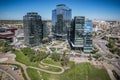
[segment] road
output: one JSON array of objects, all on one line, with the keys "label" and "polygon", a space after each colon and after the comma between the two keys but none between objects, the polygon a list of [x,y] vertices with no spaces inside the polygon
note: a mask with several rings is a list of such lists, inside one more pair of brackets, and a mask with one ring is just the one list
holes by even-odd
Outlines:
[{"label": "road", "polygon": [[[114,67],[114,68],[119,75],[120,75],[120,58],[116,58],[115,55],[110,52],[106,45],[108,42],[99,38],[97,38],[93,40],[93,43],[95,47],[99,49],[99,52],[107,63],[111,63]],[[114,58],[110,59],[105,56],[110,55]],[[108,71],[110,72],[109,69]]]},{"label": "road", "polygon": [[[110,52],[106,45],[107,44],[109,43],[105,40],[99,39],[94,39],[93,42],[94,46],[98,49],[99,49],[100,54],[102,54],[102,57],[106,59],[107,60],[111,61],[112,62],[116,62],[120,59],[116,59],[114,54]],[[110,55],[114,57],[113,59],[109,59],[105,57],[108,55]]]},{"label": "road", "polygon": [[100,35],[95,38],[97,38],[101,39],[102,38],[106,35],[111,33],[112,30],[120,30],[120,26],[117,26],[113,27],[107,31],[104,32]]}]

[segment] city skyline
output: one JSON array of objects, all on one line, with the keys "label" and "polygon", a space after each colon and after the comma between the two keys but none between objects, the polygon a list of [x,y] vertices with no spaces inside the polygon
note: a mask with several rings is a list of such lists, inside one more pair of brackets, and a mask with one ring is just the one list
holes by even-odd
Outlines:
[{"label": "city skyline", "polygon": [[64,4],[68,6],[68,7],[72,9],[72,19],[75,16],[85,16],[86,18],[93,19],[97,19],[114,20],[120,20],[120,9],[119,11],[120,7],[120,1],[118,0],[1,0],[0,7],[1,16],[0,14],[0,20],[20,20],[18,19],[22,20],[23,17],[22,16],[26,14],[28,12],[37,12],[41,15],[43,20],[51,20],[52,18],[52,11],[58,3],[59,4]]}]

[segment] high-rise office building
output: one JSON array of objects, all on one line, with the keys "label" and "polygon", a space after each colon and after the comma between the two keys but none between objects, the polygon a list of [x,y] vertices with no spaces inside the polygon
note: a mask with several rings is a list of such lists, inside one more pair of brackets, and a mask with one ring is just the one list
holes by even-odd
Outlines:
[{"label": "high-rise office building", "polygon": [[52,10],[52,31],[55,38],[61,40],[66,40],[67,36],[68,33],[70,29],[71,19],[71,9],[67,7],[67,6],[63,4],[60,4],[56,6],[56,9]]},{"label": "high-rise office building", "polygon": [[49,36],[50,32],[50,30],[48,26],[47,21],[42,21],[43,25],[43,38],[45,38]]},{"label": "high-rise office building", "polygon": [[72,21],[71,28],[70,41],[70,43],[73,49],[76,49],[83,50],[84,44],[84,37],[83,32],[84,34],[84,29],[85,17],[83,16],[78,16],[74,17],[74,20]]},{"label": "high-rise office building", "polygon": [[93,45],[92,44],[92,36],[93,28],[93,24],[91,20],[87,20],[85,21],[84,32],[84,52],[92,52]]},{"label": "high-rise office building", "polygon": [[34,12],[29,12],[31,13],[27,13],[23,18],[24,28],[24,40],[26,45],[29,46],[35,46],[39,45],[43,37],[43,26],[41,18],[40,14],[39,16],[38,13]]},{"label": "high-rise office building", "polygon": [[93,48],[92,43],[92,33],[93,29],[92,31],[93,25],[93,24],[91,20],[85,20],[85,17],[83,16],[78,16],[74,17],[74,21],[73,19],[71,26],[70,41],[69,40],[72,49],[77,50],[83,50],[85,52],[92,52],[92,46]]}]

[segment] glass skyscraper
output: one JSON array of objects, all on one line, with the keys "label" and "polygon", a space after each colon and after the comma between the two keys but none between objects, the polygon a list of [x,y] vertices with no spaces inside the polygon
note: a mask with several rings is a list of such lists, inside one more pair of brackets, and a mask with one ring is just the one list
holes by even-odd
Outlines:
[{"label": "glass skyscraper", "polygon": [[71,19],[71,9],[67,7],[67,6],[63,4],[60,4],[56,6],[56,9],[52,10],[52,28],[53,36],[57,39],[62,40],[66,40],[67,36],[68,33],[70,29]]},{"label": "glass skyscraper", "polygon": [[29,12],[31,13],[26,13],[28,14],[23,17],[24,31],[24,41],[27,46],[35,46],[39,45],[43,37],[43,26],[41,18],[40,14],[39,16],[38,13],[34,12]]},{"label": "glass skyscraper", "polygon": [[77,50],[83,50],[85,52],[92,52],[92,30],[93,24],[91,20],[85,20],[85,17],[83,16],[78,16],[74,17],[74,20],[72,22],[71,27],[70,38],[70,42],[69,40],[72,49]]},{"label": "glass skyscraper", "polygon": [[71,28],[70,41],[72,42],[70,42],[72,47],[75,49],[78,49],[83,50],[84,44],[84,35],[83,37],[84,29],[85,17],[83,16],[78,16],[74,17],[74,20],[72,21]]},{"label": "glass skyscraper", "polygon": [[84,32],[84,52],[92,52],[93,45],[92,44],[92,36],[93,28],[93,24],[91,20],[87,20],[85,21]]}]

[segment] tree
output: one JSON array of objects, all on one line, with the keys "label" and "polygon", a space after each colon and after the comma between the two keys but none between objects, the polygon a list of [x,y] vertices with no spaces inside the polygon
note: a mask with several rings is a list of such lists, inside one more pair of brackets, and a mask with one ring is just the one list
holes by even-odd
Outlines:
[{"label": "tree", "polygon": [[59,61],[60,59],[60,55],[56,53],[53,53],[51,56],[51,58],[55,61]]},{"label": "tree", "polygon": [[114,48],[115,45],[115,41],[111,39],[109,39],[109,48]]},{"label": "tree", "polygon": [[63,66],[67,66],[67,65],[69,62],[69,57],[64,54],[66,53],[64,53],[61,60],[61,65]]},{"label": "tree", "polygon": [[2,50],[3,53],[5,53],[11,50],[10,49],[9,47],[3,47]]},{"label": "tree", "polygon": [[114,54],[116,54],[120,55],[119,53],[119,49],[118,48],[114,48],[113,50]]},{"label": "tree", "polygon": [[36,54],[35,53],[35,51],[29,47],[26,47],[20,50],[24,53],[23,54],[28,56]]},{"label": "tree", "polygon": [[88,61],[89,59],[91,62],[92,58],[92,57],[90,53]]},{"label": "tree", "polygon": [[29,58],[30,62],[36,62],[36,57],[34,56],[32,56]]},{"label": "tree", "polygon": [[117,41],[110,39],[109,40],[109,48],[111,49],[109,49],[112,53],[120,55],[119,54],[119,49],[115,46],[115,42],[117,42]]},{"label": "tree", "polygon": [[0,40],[0,46],[1,48],[3,44],[3,40]]},{"label": "tree", "polygon": [[46,37],[42,39],[42,43],[45,43],[49,41],[49,38]]},{"label": "tree", "polygon": [[11,46],[9,41],[6,41],[0,40],[0,44],[1,50],[4,54],[5,53],[12,50],[12,46]]},{"label": "tree", "polygon": [[95,57],[97,59],[101,57],[103,55],[100,54],[96,54]]},{"label": "tree", "polygon": [[67,66],[67,65],[69,62],[69,57],[65,56],[65,57],[61,59],[61,65],[63,66]]},{"label": "tree", "polygon": [[94,54],[98,52],[100,50],[96,49],[94,50],[90,53]]},{"label": "tree", "polygon": [[26,47],[20,50],[24,53],[23,54],[27,56],[31,62],[38,62],[42,60],[48,56],[49,54],[44,52],[36,51],[28,47]]}]

